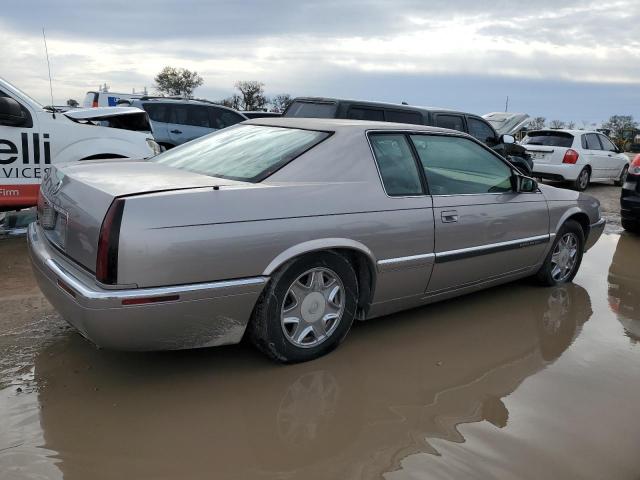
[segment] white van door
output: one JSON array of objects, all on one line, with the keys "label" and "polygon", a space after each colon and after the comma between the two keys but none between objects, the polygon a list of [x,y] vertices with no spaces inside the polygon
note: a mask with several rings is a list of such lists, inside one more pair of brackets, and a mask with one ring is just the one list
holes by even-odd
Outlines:
[{"label": "white van door", "polygon": [[38,115],[26,103],[4,91],[0,90],[0,96],[11,98],[19,103],[24,119],[19,125],[0,119],[0,209],[4,210],[29,206],[36,203],[40,181],[51,162],[51,143],[50,132],[40,132]]}]

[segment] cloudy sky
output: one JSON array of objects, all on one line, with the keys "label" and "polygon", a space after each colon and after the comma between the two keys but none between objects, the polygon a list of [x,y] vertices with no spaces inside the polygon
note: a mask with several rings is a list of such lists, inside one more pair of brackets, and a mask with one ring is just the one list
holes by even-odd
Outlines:
[{"label": "cloudy sky", "polygon": [[640,118],[640,0],[388,0],[232,0],[38,1],[5,2],[0,19],[0,75],[45,103],[49,103],[46,62],[41,29],[46,28],[53,78],[55,104],[70,98],[81,100],[86,92],[105,82],[115,91],[128,92],[146,86],[152,90],[154,76],[165,64],[199,71],[206,83],[195,94],[215,100],[231,94],[235,80],[259,80],[265,83],[267,94],[288,93],[295,95],[335,96],[454,108],[479,113],[504,110],[506,95],[510,96],[510,109],[553,119],[598,122],[614,114],[630,114]]}]

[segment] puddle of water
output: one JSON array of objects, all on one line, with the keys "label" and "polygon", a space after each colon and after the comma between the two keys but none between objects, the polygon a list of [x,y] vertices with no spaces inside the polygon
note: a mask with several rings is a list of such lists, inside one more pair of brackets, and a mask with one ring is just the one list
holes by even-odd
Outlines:
[{"label": "puddle of water", "polygon": [[[293,366],[275,365],[246,345],[194,351],[139,354],[99,351],[70,330],[57,329],[58,318],[42,305],[42,312],[0,313],[0,325],[16,325],[11,344],[31,345],[28,355],[22,357],[0,350],[4,389],[0,391],[0,478],[238,478],[389,478],[638,478],[640,431],[635,424],[640,413],[640,350],[637,344],[640,320],[640,238],[607,234],[586,257],[575,284],[549,290],[522,282],[357,325],[339,349],[321,360]],[[55,328],[40,328],[44,313]],[[33,387],[17,394],[20,384]]]}]

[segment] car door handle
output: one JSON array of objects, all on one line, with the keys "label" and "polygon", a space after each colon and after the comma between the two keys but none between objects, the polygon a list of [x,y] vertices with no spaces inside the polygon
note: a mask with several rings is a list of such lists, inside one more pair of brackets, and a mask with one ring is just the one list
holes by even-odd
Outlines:
[{"label": "car door handle", "polygon": [[173,129],[175,130],[171,130],[170,133],[179,134],[183,133],[182,132],[181,130]]},{"label": "car door handle", "polygon": [[457,211],[453,210],[451,211],[443,211],[441,214],[441,219],[443,223],[453,223],[458,221],[458,215]]}]

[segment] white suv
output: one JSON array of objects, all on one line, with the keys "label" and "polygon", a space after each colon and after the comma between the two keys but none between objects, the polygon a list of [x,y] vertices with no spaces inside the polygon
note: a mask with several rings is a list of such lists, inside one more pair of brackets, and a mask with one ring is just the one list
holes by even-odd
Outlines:
[{"label": "white suv", "polygon": [[604,134],[594,131],[549,129],[529,131],[521,143],[531,155],[534,163],[532,176],[545,179],[571,182],[573,187],[577,190],[582,191],[586,189],[590,181],[614,181],[615,185],[621,186],[628,170],[629,160]]}]

